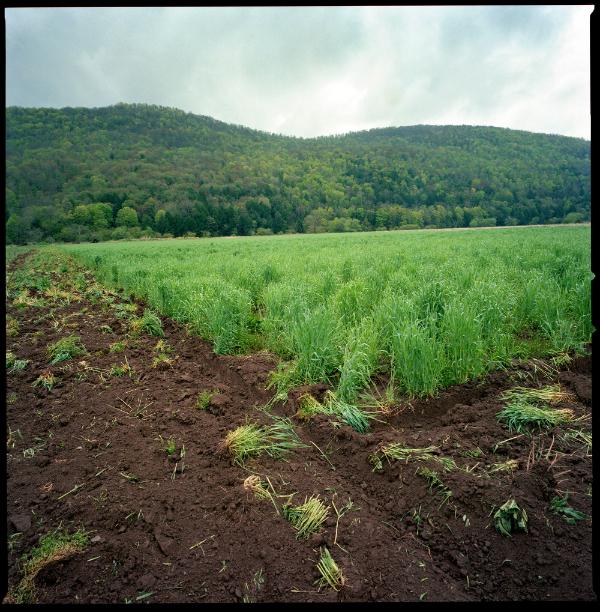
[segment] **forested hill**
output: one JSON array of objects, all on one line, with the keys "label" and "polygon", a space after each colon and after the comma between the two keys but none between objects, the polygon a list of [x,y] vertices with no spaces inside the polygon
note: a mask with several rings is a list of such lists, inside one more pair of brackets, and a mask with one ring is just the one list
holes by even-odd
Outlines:
[{"label": "forested hill", "polygon": [[293,232],[351,231],[395,228],[487,226],[587,221],[590,217],[590,142],[580,139],[486,127],[456,126],[419,126],[377,129],[332,137],[305,139],[270,134],[165,107],[123,104],[97,109],[74,108],[54,109],[8,107],[6,113],[6,241],[20,243],[47,240],[72,241],[163,235],[242,235]]}]

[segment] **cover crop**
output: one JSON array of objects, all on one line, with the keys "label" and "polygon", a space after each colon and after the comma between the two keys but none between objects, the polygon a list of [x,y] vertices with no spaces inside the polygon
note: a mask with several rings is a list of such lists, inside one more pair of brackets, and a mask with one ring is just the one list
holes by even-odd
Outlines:
[{"label": "cover crop", "polygon": [[528,227],[488,230],[389,232],[153,241],[70,245],[62,247],[91,268],[102,283],[124,289],[164,315],[189,324],[194,331],[212,341],[216,352],[226,354],[266,349],[279,355],[284,363],[275,379],[281,391],[305,383],[327,382],[344,402],[353,403],[377,373],[388,374],[397,390],[410,395],[432,395],[445,386],[466,382],[515,359],[559,353],[582,346],[591,339],[590,227]]}]

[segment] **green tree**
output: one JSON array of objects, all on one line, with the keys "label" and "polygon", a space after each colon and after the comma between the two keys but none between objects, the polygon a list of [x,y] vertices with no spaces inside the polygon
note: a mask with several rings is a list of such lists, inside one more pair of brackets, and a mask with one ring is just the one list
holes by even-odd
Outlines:
[{"label": "green tree", "polygon": [[91,220],[91,224],[94,229],[104,229],[109,227],[112,221],[112,208],[110,205],[103,203],[97,203],[89,206]]},{"label": "green tree", "polygon": [[91,211],[89,206],[85,205],[78,205],[74,207],[71,216],[73,223],[80,225],[92,225],[92,216]]},{"label": "green tree", "polygon": [[127,206],[120,209],[117,214],[116,221],[116,227],[136,227],[138,224],[138,216],[136,210]]},{"label": "green tree", "polygon": [[17,214],[13,213],[10,216],[6,224],[6,238],[8,243],[17,244],[25,244],[27,237],[27,233],[29,229],[29,224]]}]

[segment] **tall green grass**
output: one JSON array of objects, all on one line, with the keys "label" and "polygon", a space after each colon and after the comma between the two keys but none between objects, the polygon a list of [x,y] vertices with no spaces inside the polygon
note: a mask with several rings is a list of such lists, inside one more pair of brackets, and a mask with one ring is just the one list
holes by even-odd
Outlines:
[{"label": "tall green grass", "polygon": [[578,348],[592,339],[590,227],[520,227],[496,230],[385,232],[337,235],[303,235],[86,244],[60,246],[91,268],[102,282],[145,300],[153,309],[190,325],[197,333],[213,342],[216,353],[233,354],[264,348],[277,354],[288,364],[279,381],[283,387],[318,382],[330,383],[340,400],[351,405],[377,374],[392,377],[398,392],[418,396],[432,395],[443,387],[473,379],[518,357],[542,356]]}]

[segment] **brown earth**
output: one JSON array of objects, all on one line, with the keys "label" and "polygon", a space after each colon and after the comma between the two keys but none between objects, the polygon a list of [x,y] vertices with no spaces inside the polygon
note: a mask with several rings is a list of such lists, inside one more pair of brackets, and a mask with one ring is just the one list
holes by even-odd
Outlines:
[{"label": "brown earth", "polygon": [[[591,414],[591,357],[577,357],[559,371],[548,369],[543,362],[516,363],[510,370],[494,373],[484,380],[450,388],[434,399],[403,401],[362,435],[322,414],[305,423],[294,417],[298,397],[305,391],[322,397],[324,384],[294,391],[287,402],[274,404],[272,413],[292,417],[298,437],[307,445],[277,460],[262,456],[238,468],[219,448],[228,431],[246,422],[271,423],[268,414],[260,410],[274,395],[264,387],[278,360],[265,353],[236,358],[214,355],[209,344],[187,333],[185,327],[163,318],[164,337],[177,359],[169,366],[152,368],[157,338],[147,335],[130,338],[124,353],[110,353],[108,345],[125,337],[130,324],[105,303],[77,302],[19,308],[7,302],[7,314],[19,321],[18,336],[7,337],[7,349],[30,362],[25,370],[7,375],[7,483],[8,587],[13,589],[21,577],[19,558],[37,544],[41,536],[59,526],[73,531],[82,526],[91,536],[89,549],[45,567],[36,578],[38,603],[103,603],[142,602],[337,601],[594,600],[591,518],[571,525],[548,509],[553,496],[569,491],[569,504],[591,517],[592,459],[580,445],[560,439],[565,430],[515,437],[494,417],[502,405],[498,395],[514,385],[536,386],[559,382],[573,397],[561,404],[581,417]],[[243,480],[252,473],[267,477],[279,494],[295,493],[295,504],[316,493],[331,506],[324,530],[307,541],[296,540],[295,532],[267,500],[259,500],[243,488]],[[411,447],[435,445],[461,468],[446,472],[436,463],[384,463],[382,473],[374,472],[368,458],[382,442],[399,441]],[[529,515],[529,531],[504,538],[493,528],[492,511],[512,497]],[[315,586],[319,546],[326,545],[346,576],[346,584],[339,592]],[[80,334],[87,355],[49,366],[46,346],[70,333]],[[452,494],[446,504],[416,471],[424,465],[437,470]],[[31,383],[47,369],[61,380],[50,392]],[[196,398],[202,390],[218,390],[207,411],[195,408]],[[107,370],[126,359],[133,370],[132,376],[110,377]],[[490,465],[516,459],[518,470],[490,474]],[[175,460],[169,459],[159,436],[176,440]],[[349,499],[355,506],[337,521],[332,503],[339,511]],[[577,426],[589,431],[592,422],[584,418]],[[10,268],[24,264],[21,257]]]}]

